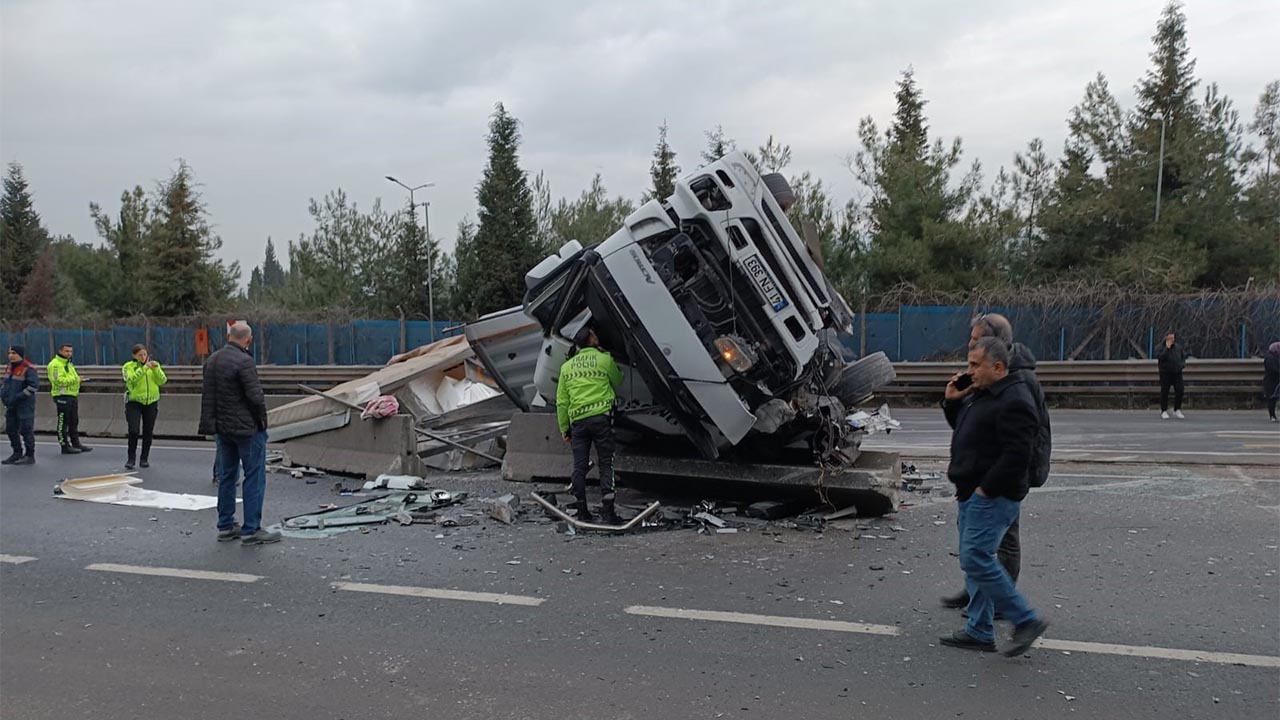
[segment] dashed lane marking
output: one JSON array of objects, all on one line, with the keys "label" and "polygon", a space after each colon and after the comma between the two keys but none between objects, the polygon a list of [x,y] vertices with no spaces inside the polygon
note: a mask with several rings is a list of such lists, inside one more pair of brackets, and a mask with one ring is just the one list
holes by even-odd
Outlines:
[{"label": "dashed lane marking", "polygon": [[0,554],[0,563],[13,564],[21,564],[33,561],[37,559],[35,557]]},{"label": "dashed lane marking", "polygon": [[643,616],[769,626],[797,629],[822,630],[888,636],[897,636],[901,631],[895,626],[781,616],[774,616],[743,613],[646,606],[631,606],[624,609],[626,613]]},{"label": "dashed lane marking", "polygon": [[86,566],[86,570],[142,575],[234,582],[249,583],[262,579],[262,576],[248,574],[160,567],[126,565],[107,563],[100,563]]},{"label": "dashed lane marking", "polygon": [[1230,665],[1239,665],[1270,668],[1280,668],[1280,657],[1258,655],[1138,646],[1051,639],[1037,640],[1036,647],[1048,650],[1102,654]]},{"label": "dashed lane marking", "polygon": [[384,585],[361,583],[337,582],[332,585],[335,589],[356,592],[372,593],[438,599],[478,602],[506,605],[537,606],[545,602],[544,598],[516,595],[407,586]]}]

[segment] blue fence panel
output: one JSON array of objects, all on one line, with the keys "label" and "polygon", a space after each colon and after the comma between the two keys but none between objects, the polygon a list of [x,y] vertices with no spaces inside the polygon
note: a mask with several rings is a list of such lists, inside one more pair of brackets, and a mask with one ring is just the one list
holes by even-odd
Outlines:
[{"label": "blue fence panel", "polygon": [[[894,313],[869,313],[865,315],[866,338],[865,344],[867,355],[882,351],[893,361],[897,361],[899,348],[898,339],[898,315]],[[855,317],[854,329],[859,332],[863,324],[861,317]],[[861,345],[861,337],[857,340]]]},{"label": "blue fence panel", "polygon": [[304,355],[306,351],[306,326],[290,324],[265,324],[262,333],[266,336],[267,353],[265,361],[270,364],[285,365],[305,364]]},{"label": "blue fence panel", "polygon": [[353,364],[378,365],[385,364],[388,359],[399,351],[400,325],[398,321],[358,321],[351,324],[351,332],[355,349],[355,359]]},{"label": "blue fence panel", "polygon": [[122,364],[131,359],[133,346],[137,344],[145,344],[146,338],[145,328],[129,326],[113,326],[111,330],[111,344],[113,360],[113,364]]},{"label": "blue fence panel", "polygon": [[968,307],[940,306],[936,307],[903,307],[899,308],[900,360],[919,361],[940,359],[944,357],[953,357],[964,352],[968,339],[972,311]]}]

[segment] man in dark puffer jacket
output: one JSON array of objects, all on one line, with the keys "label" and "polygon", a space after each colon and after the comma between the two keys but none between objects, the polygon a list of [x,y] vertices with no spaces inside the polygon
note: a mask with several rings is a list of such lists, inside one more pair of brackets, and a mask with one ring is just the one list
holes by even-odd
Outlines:
[{"label": "man in dark puffer jacket", "polygon": [[[257,374],[254,360],[248,349],[252,341],[252,330],[246,323],[238,322],[228,330],[228,343],[212,355],[204,366],[199,434],[214,436],[221,459],[218,495],[218,541],[231,541],[239,537],[244,545],[255,545],[278,542],[281,534],[260,528],[265,487],[265,468],[267,412],[263,390]],[[236,466],[243,466],[243,525],[235,524]]]},{"label": "man in dark puffer jacket", "polygon": [[[1050,419],[1044,393],[1035,374],[1036,360],[1031,350],[1023,344],[1013,342],[1013,330],[1011,324],[1005,316],[993,312],[977,316],[971,323],[970,350],[984,337],[995,337],[1008,345],[1010,355],[1009,374],[1023,381],[1030,392],[1035,403],[1039,422],[1028,481],[1029,487],[1041,487],[1048,477],[1052,444]],[[997,556],[1015,584],[1019,578],[1021,553],[1020,538],[1020,524],[1016,519],[1002,539]],[[943,597],[943,606],[950,608],[966,608],[970,600],[967,590],[962,590],[955,595]]]}]

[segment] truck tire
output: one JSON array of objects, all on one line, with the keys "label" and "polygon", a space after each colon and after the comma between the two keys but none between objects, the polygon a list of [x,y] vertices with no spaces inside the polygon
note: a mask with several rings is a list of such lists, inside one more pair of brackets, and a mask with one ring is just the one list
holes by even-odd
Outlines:
[{"label": "truck tire", "polygon": [[786,178],[780,173],[769,173],[762,176],[762,180],[773,196],[783,211],[786,213],[796,200],[795,194]]},{"label": "truck tire", "polygon": [[892,364],[883,352],[876,352],[847,365],[831,392],[850,410],[873,395],[874,391],[891,383],[895,377],[895,372]]}]

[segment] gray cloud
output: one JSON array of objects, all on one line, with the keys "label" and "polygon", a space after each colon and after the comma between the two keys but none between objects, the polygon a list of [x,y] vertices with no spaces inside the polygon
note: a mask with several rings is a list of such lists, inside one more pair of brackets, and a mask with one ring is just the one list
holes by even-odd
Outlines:
[{"label": "gray cloud", "polygon": [[[867,114],[885,124],[898,71],[911,64],[925,92],[934,133],[964,137],[967,153],[991,173],[1037,135],[1055,152],[1065,135],[1065,117],[1097,70],[1106,72],[1123,103],[1148,64],[1149,40],[1163,3],[1092,0],[936,2],[574,2],[272,2],[164,3],[147,1],[3,0],[0,11],[0,159],[22,161],[50,230],[88,241],[95,236],[86,208],[91,199],[112,208],[122,189],[164,177],[181,156],[194,166],[229,257],[254,265],[269,234],[281,245],[309,228],[306,200],[341,186],[363,206],[404,202],[386,173],[414,183],[432,181],[432,228],[450,244],[456,221],[474,213],[474,190],[485,161],[485,124],[495,102],[502,101],[523,121],[523,163],[532,174],[544,170],[556,194],[575,195],[600,171],[611,191],[635,197],[643,191],[657,126],[666,119],[682,166],[695,167],[704,129],[720,124],[743,145],[755,146],[771,133],[794,148],[794,168],[811,170],[831,183],[843,200],[856,191],[841,158],[856,147],[856,122]],[[1219,82],[1246,116],[1280,63],[1280,51],[1265,31],[1280,26],[1280,6],[1243,0],[1189,3],[1191,43],[1201,77]]]}]

